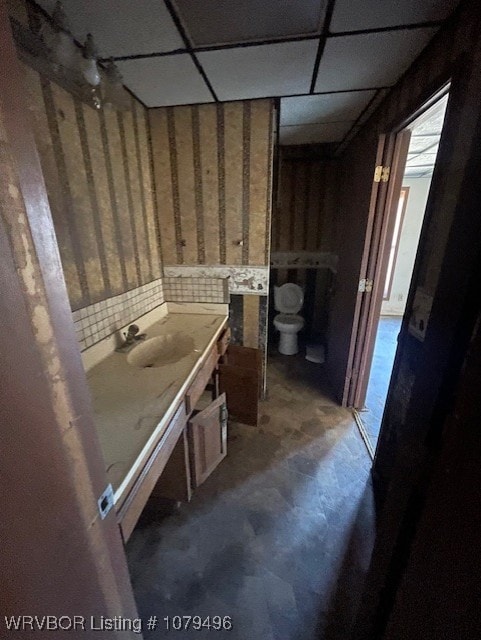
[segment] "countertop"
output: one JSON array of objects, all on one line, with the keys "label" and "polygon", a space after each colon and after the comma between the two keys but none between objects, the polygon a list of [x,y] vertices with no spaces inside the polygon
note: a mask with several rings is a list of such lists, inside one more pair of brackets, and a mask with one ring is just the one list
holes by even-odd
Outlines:
[{"label": "countertop", "polygon": [[180,332],[192,338],[192,351],[175,362],[152,368],[137,368],[127,362],[127,358],[137,347],[126,353],[114,352],[90,370],[87,375],[92,397],[96,427],[106,466],[106,472],[115,492],[115,502],[120,501],[133,479],[142,468],[150,452],[158,441],[196,374],[202,365],[209,350],[218,338],[227,321],[227,317],[223,315],[179,314],[167,315],[147,328],[147,339]]}]

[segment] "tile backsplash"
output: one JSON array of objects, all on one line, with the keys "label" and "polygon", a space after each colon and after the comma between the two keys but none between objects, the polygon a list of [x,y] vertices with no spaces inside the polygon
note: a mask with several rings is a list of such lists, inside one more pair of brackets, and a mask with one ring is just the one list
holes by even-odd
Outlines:
[{"label": "tile backsplash", "polygon": [[119,295],[98,302],[73,312],[73,318],[78,341],[82,351],[117,331],[127,324],[136,320],[137,318],[165,302],[162,279],[158,279]]},{"label": "tile backsplash", "polygon": [[228,282],[226,278],[207,278],[185,277],[163,277],[164,294],[166,301],[179,302],[194,302],[225,303],[229,302]]},{"label": "tile backsplash", "polygon": [[158,279],[119,295],[101,301],[73,312],[73,318],[78,342],[82,351],[102,340],[156,307],[166,302],[184,302],[229,303],[229,296],[227,279],[216,278],[167,277]]}]

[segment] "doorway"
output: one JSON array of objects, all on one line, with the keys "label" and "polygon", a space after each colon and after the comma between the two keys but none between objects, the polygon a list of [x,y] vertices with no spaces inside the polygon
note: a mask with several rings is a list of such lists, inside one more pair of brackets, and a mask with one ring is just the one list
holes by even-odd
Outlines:
[{"label": "doorway", "polygon": [[[370,244],[366,249],[367,273],[373,276],[374,284],[368,277],[363,286],[371,296],[365,296],[361,307],[357,338],[353,354],[354,369],[358,375],[353,377],[349,391],[349,403],[354,409],[357,423],[372,457],[376,449],[402,322],[411,282],[413,271],[447,106],[449,85],[423,107],[407,126],[392,136],[393,151],[389,181],[383,196],[380,190],[373,216],[373,231]],[[417,327],[409,331],[423,331]]]}]

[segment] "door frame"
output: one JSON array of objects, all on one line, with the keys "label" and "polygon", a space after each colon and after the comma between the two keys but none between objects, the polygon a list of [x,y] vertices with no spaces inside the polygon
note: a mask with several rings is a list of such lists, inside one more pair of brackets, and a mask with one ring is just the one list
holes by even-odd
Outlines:
[{"label": "door frame", "polygon": [[401,190],[410,138],[409,125],[449,92],[450,79],[406,119],[389,133],[380,135],[376,160],[376,167],[390,167],[389,181],[380,185],[374,181],[371,194],[369,213],[360,272],[360,282],[364,279],[372,281],[372,289],[367,291],[358,291],[349,354],[346,382],[343,395],[343,404],[362,411],[364,407],[379,320],[389,256],[389,250],[394,230],[398,202]]},{"label": "door frame", "polygon": [[[0,354],[7,374],[1,388],[0,422],[5,441],[2,447],[2,516],[0,559],[6,569],[6,584],[3,613],[11,616],[55,613],[68,615],[123,616],[133,620],[138,618],[123,545],[114,510],[101,514],[97,503],[108,483],[93,418],[90,396],[77,342],[43,175],[30,121],[23,75],[14,43],[6,2],[0,1],[0,84],[1,155],[0,191],[5,199],[0,212],[0,280],[2,284],[1,312],[4,329],[0,335]],[[85,628],[85,638],[93,638],[98,634]],[[112,638],[126,637],[123,633],[112,631]]]},{"label": "door frame", "polygon": [[370,371],[383,296],[389,257],[388,247],[390,247],[394,230],[399,198],[401,191],[411,134],[409,130],[404,129],[396,134],[389,134],[384,167],[389,167],[389,179],[378,192],[375,204],[370,214],[372,218],[372,231],[364,246],[365,279],[372,282],[372,289],[366,286],[366,291],[357,293],[361,296],[360,317],[353,351],[352,370],[348,393],[348,405],[358,409],[364,408]]},{"label": "door frame", "polygon": [[[399,204],[396,213],[396,222],[399,215],[399,225],[395,225],[394,230],[396,230],[396,226],[398,226],[398,234],[396,239],[392,235],[391,245],[388,249],[389,256],[388,259],[388,270],[389,268],[389,262],[393,246],[393,242],[395,242],[394,249],[391,272],[389,276],[389,283],[387,280],[387,273],[384,288],[383,297],[382,302],[388,302],[391,298],[395,272],[395,266],[397,261],[401,239],[402,231],[406,213],[410,190],[410,187],[404,185],[401,187],[399,203],[404,191],[403,205],[401,210],[399,213]],[[386,290],[387,288],[387,294],[386,296]]]}]

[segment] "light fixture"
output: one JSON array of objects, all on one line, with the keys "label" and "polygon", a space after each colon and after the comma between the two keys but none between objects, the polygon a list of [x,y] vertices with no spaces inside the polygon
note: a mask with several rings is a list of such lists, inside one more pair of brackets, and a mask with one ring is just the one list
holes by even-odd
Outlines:
[{"label": "light fixture", "polygon": [[90,88],[90,92],[93,106],[97,109],[100,109],[102,105],[100,94],[98,89],[102,80],[97,63],[97,53],[92,34],[88,33],[84,46],[81,64],[82,77],[88,84]]},{"label": "light fixture", "polygon": [[113,59],[99,64],[97,51],[92,34],[88,33],[83,47],[74,39],[62,3],[58,0],[55,5],[51,18],[49,19],[39,12],[34,14],[29,28],[12,18],[12,25],[15,39],[18,45],[21,58],[30,66],[46,77],[94,108],[99,109],[104,106],[116,110],[123,111],[132,110],[132,100],[122,81],[122,77]]},{"label": "light fixture", "polygon": [[91,86],[95,87],[99,85],[101,81],[101,78],[97,64],[97,53],[92,34],[89,33],[86,38],[84,47],[81,67],[82,69],[82,74],[84,78]]},{"label": "light fixture", "polygon": [[123,84],[123,79],[121,74],[112,57],[110,58],[105,67],[105,73],[103,85],[104,90],[103,97],[103,102],[104,106],[119,110],[131,110],[131,100]]},{"label": "light fixture", "polygon": [[79,64],[79,51],[74,41],[62,3],[57,0],[52,16],[52,29],[46,31],[44,37],[47,45],[51,52],[53,63],[60,67],[59,70],[65,74],[69,72],[78,72]]}]

